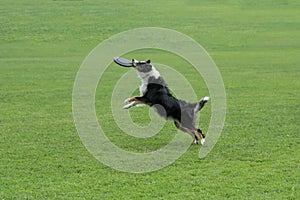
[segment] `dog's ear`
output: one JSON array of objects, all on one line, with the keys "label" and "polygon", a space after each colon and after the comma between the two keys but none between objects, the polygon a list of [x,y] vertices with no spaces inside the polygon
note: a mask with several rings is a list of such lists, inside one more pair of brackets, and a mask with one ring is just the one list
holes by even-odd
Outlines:
[{"label": "dog's ear", "polygon": [[147,60],[146,63],[149,64],[151,63],[151,60]]}]

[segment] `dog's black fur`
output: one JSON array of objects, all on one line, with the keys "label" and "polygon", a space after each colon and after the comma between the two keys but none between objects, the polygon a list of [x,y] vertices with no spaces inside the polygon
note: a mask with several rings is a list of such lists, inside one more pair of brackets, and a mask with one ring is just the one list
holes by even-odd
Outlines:
[{"label": "dog's black fur", "polygon": [[[170,119],[174,120],[174,123],[177,128],[189,134],[193,137],[195,144],[198,144],[198,139],[195,133],[198,133],[201,139],[201,143],[203,144],[205,140],[205,136],[200,129],[195,127],[195,115],[204,105],[208,101],[208,97],[202,99],[196,103],[191,103],[175,98],[170,92],[164,80],[161,76],[156,77],[150,76],[148,80],[146,89],[141,96],[129,98],[127,102],[136,102],[142,104],[146,104],[155,109],[158,114],[166,119]],[[142,73],[146,73],[152,70],[153,67],[156,72],[154,67],[150,64],[150,60],[146,62],[137,62],[135,63],[138,73],[144,70]],[[143,64],[143,67],[139,66]]]}]

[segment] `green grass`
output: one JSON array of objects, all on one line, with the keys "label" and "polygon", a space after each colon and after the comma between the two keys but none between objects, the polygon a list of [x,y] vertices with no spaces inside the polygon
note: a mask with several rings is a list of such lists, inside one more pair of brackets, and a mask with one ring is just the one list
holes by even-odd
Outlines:
[{"label": "green grass", "polygon": [[[300,5],[298,1],[289,0],[219,1],[198,1],[194,0],[176,1],[103,1],[93,0],[75,1],[1,0],[0,5],[0,187],[0,199],[300,199],[300,193],[300,147],[299,128],[300,114],[300,70],[299,66],[300,62]],[[162,27],[174,29],[188,35],[204,46],[216,63],[222,75],[226,89],[227,101],[227,113],[225,126],[216,146],[205,159],[198,160],[199,146],[192,145],[186,153],[173,164],[158,171],[142,174],[133,174],[116,171],[98,162],[85,148],[77,134],[72,115],[72,90],[77,71],[85,57],[97,44],[116,33],[134,28],[148,26]],[[174,130],[171,122],[156,136],[147,140],[133,138],[122,133],[111,119],[110,108],[100,104],[110,104],[111,85],[128,70],[111,66],[106,72],[98,87],[96,105],[97,117],[105,120],[104,128],[111,133],[108,137],[119,146],[128,150],[140,152],[151,151],[168,143]],[[180,61],[169,61],[172,55],[148,51],[129,53],[137,58],[151,58],[153,62],[164,61],[180,70]],[[207,89],[202,80],[194,80],[192,70],[181,70],[196,90],[199,98],[207,94]],[[147,108],[139,108],[131,111],[131,115],[137,123],[149,122]],[[209,120],[209,105],[201,115],[201,126],[206,132]]]}]

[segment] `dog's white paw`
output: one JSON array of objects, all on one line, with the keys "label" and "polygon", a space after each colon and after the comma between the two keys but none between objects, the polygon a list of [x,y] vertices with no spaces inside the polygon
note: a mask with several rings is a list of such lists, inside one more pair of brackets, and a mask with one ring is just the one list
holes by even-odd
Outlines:
[{"label": "dog's white paw", "polygon": [[128,109],[132,107],[132,105],[130,104],[128,104],[124,106],[123,105],[123,109]]},{"label": "dog's white paw", "polygon": [[205,138],[202,138],[200,142],[201,142],[201,145],[204,145],[205,143]]},{"label": "dog's white paw", "polygon": [[124,103],[129,103],[130,98],[128,98],[124,100]]}]

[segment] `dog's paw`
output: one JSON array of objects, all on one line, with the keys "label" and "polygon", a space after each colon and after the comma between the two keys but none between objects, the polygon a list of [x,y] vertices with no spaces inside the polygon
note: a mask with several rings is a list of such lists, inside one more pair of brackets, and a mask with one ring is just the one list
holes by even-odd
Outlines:
[{"label": "dog's paw", "polygon": [[124,106],[123,105],[123,109],[128,109],[132,107],[132,105],[130,104],[128,104]]},{"label": "dog's paw", "polygon": [[201,145],[204,145],[205,143],[205,138],[202,138],[200,142],[201,142]]},{"label": "dog's paw", "polygon": [[195,139],[193,142],[194,144],[198,145],[198,140]]},{"label": "dog's paw", "polygon": [[128,103],[136,101],[135,97],[130,97],[132,98],[128,98],[124,100],[124,103]]},{"label": "dog's paw", "polygon": [[[128,98],[124,100],[124,103],[129,103],[131,98]],[[125,107],[125,106],[124,105],[124,107]]]}]

